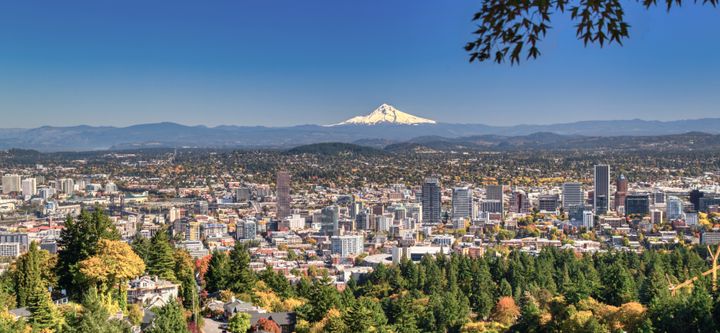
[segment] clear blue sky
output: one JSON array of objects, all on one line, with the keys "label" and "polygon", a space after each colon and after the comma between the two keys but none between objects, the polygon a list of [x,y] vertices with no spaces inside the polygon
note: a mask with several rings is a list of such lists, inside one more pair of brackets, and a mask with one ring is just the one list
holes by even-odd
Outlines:
[{"label": "clear blue sky", "polygon": [[558,17],[547,39],[541,43],[542,58],[516,66],[489,64],[468,64],[463,44],[472,38],[471,17],[482,1],[408,0],[321,0],[137,1],[133,0],[45,1],[24,0],[0,2],[0,128],[82,124],[123,126],[132,124],[165,121],[187,124],[285,125],[334,123],[359,114],[365,114],[385,101],[404,111],[443,122],[496,124],[551,123],[581,120],[637,118],[663,120],[720,116],[720,9],[690,4],[669,13],[660,8],[647,11],[634,2],[625,2],[632,33],[624,47],[584,47],[576,39],[569,19]]}]

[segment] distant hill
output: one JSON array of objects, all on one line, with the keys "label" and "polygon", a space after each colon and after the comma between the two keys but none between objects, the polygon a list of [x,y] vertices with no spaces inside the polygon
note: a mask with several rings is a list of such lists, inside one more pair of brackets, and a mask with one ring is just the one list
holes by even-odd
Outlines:
[{"label": "distant hill", "polygon": [[507,136],[489,135],[454,138],[434,137],[418,137],[405,142],[387,145],[384,150],[391,152],[454,151],[497,151],[520,150],[601,150],[605,149],[638,150],[654,150],[658,151],[677,150],[720,150],[720,135],[697,132],[688,132],[690,133],[657,136],[615,136],[611,137],[595,136],[562,135],[550,133],[535,133],[523,136]]},{"label": "distant hill", "polygon": [[[620,144],[627,143],[629,137],[655,137],[669,135],[679,135],[692,131],[720,135],[720,118],[671,121],[667,122],[638,120],[592,121],[547,125],[492,126],[478,124],[417,123],[413,124],[399,124],[388,122],[379,122],[375,124],[356,124],[331,126],[305,125],[287,127],[233,126],[228,125],[215,127],[197,126],[188,126],[172,123],[142,124],[128,127],[90,126],[57,127],[47,126],[31,129],[0,129],[0,149],[18,148],[45,151],[86,151],[90,150],[185,147],[196,148],[268,148],[285,149],[296,146],[325,142],[355,143],[378,148],[405,142],[420,143],[432,142],[436,145],[467,145],[472,148],[502,145],[515,146],[549,145],[556,144],[562,145],[575,144],[591,146],[610,142]],[[600,137],[619,137],[611,140],[591,139]]]},{"label": "distant hill", "polygon": [[287,150],[286,153],[291,154],[309,154],[332,155],[348,155],[346,154],[359,155],[384,154],[386,153],[382,150],[370,147],[346,143],[333,142],[329,143],[320,143],[300,146]]}]

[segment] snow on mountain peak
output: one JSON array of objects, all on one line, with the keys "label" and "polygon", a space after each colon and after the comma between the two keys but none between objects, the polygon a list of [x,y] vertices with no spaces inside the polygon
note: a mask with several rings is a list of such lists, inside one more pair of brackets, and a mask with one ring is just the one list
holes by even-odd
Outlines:
[{"label": "snow on mountain peak", "polygon": [[366,116],[357,116],[335,125],[365,125],[388,124],[415,125],[420,124],[435,124],[437,121],[419,117],[403,112],[388,104],[384,103]]}]

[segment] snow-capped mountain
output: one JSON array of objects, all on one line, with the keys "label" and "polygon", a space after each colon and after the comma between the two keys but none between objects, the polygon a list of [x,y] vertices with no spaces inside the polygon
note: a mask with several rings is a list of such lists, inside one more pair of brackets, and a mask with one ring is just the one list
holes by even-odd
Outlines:
[{"label": "snow-capped mountain", "polygon": [[335,125],[366,125],[389,124],[406,125],[429,124],[436,124],[436,121],[419,117],[403,112],[388,104],[382,104],[371,113],[365,116],[357,116]]}]

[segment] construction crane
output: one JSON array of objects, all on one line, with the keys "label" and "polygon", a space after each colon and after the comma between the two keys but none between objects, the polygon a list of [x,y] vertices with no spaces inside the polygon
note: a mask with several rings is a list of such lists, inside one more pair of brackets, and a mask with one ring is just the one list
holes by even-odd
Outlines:
[{"label": "construction crane", "polygon": [[681,283],[677,285],[674,285],[668,280],[670,284],[669,290],[670,290],[672,296],[675,296],[677,291],[678,290],[685,287],[692,286],[695,281],[702,277],[712,274],[712,287],[713,291],[717,291],[717,276],[719,267],[718,264],[718,260],[720,257],[720,247],[719,245],[714,253],[711,249],[709,245],[707,248],[712,260],[712,268],[704,272],[700,276],[696,276]]}]

